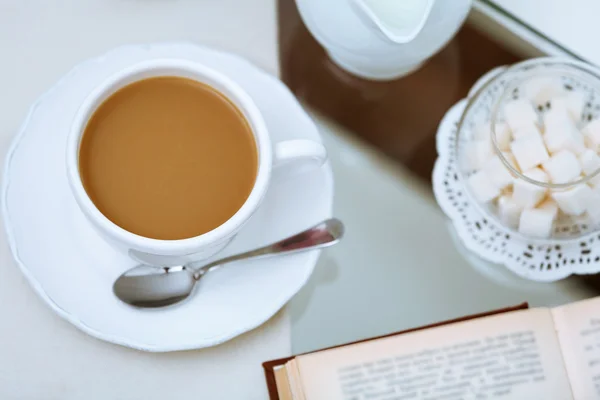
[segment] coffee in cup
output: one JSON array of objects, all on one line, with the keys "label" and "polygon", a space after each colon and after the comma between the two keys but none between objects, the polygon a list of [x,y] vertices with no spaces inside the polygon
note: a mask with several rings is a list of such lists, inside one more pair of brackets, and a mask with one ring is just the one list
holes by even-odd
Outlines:
[{"label": "coffee in cup", "polygon": [[201,235],[219,227],[239,210],[250,194],[256,177],[258,157],[255,141],[249,124],[239,109],[221,93],[206,84],[188,78],[163,76],[144,79],[130,84],[118,90],[98,106],[87,123],[81,140],[79,154],[79,169],[84,188],[96,207],[111,221],[125,230],[144,237],[165,240],[179,240]]}]

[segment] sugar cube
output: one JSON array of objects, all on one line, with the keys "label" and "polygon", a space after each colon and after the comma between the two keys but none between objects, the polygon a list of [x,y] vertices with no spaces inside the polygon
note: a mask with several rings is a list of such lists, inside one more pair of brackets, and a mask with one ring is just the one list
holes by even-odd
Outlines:
[{"label": "sugar cube", "polygon": [[547,112],[543,119],[545,124],[549,123],[546,115],[563,115],[567,116],[574,122],[578,121],[574,119],[569,111],[568,101],[565,95],[560,97],[552,98],[550,111]]},{"label": "sugar cube", "polygon": [[498,198],[498,214],[500,219],[503,224],[511,228],[517,228],[519,223],[520,216],[523,209],[521,205],[517,204],[510,195],[503,195]]},{"label": "sugar cube", "polygon": [[[525,208],[532,208],[542,201],[546,195],[547,191],[547,188],[527,182],[521,179],[517,179],[514,181],[513,198],[516,203]],[[544,171],[538,168],[535,168],[524,173],[524,175],[538,182],[548,183],[548,176]]]},{"label": "sugar cube", "polygon": [[552,155],[550,159],[543,163],[543,168],[549,176],[552,183],[558,184],[571,182],[578,179],[582,171],[580,163],[575,154],[567,150],[562,150]]},{"label": "sugar cube", "polygon": [[586,210],[588,218],[595,224],[600,223],[600,194],[598,190],[594,190],[587,200]]},{"label": "sugar cube", "polygon": [[486,173],[482,170],[475,173],[471,175],[468,179],[468,184],[471,192],[478,201],[482,203],[486,203],[492,200],[497,197],[500,193],[500,189],[493,185],[490,179]]},{"label": "sugar cube", "polygon": [[513,132],[520,126],[538,122],[538,117],[531,103],[528,100],[522,99],[510,101],[504,105],[504,115],[507,123]]},{"label": "sugar cube", "polygon": [[552,98],[560,95],[565,91],[559,79],[550,77],[540,77],[529,80],[524,86],[525,96],[532,101],[536,106],[543,105],[551,101]]},{"label": "sugar cube", "polygon": [[552,212],[544,209],[525,209],[521,214],[519,224],[519,232],[527,236],[539,238],[549,238],[552,233],[554,218]]},{"label": "sugar cube", "polygon": [[551,110],[544,116],[545,128],[544,141],[549,151],[553,153],[563,150],[569,150],[576,154],[581,154],[585,149],[583,138],[581,134],[565,110]]},{"label": "sugar cube", "polygon": [[585,141],[586,146],[597,153],[600,152],[600,118],[592,121],[585,126],[582,131],[584,133]]},{"label": "sugar cube", "polygon": [[470,171],[473,170],[477,170],[481,169],[490,158],[493,154],[493,150],[489,141],[490,140],[475,140],[470,142],[465,145],[465,168]]},{"label": "sugar cube", "polygon": [[551,110],[565,110],[574,122],[576,123],[580,121],[583,110],[585,103],[585,94],[580,91],[569,91],[566,95],[554,98],[551,101]]},{"label": "sugar cube", "polygon": [[495,134],[496,141],[500,150],[504,151],[508,151],[510,147],[509,147],[511,139],[511,133],[510,129],[506,123],[497,123],[494,130]]},{"label": "sugar cube", "polygon": [[582,171],[587,175],[591,174],[596,171],[600,168],[600,157],[593,150],[587,149],[579,156],[579,158],[581,165]]},{"label": "sugar cube", "polygon": [[516,130],[512,132],[512,136],[516,139],[533,134],[539,134],[540,132],[537,125],[532,122],[528,122],[530,123],[525,123],[516,128]]},{"label": "sugar cube", "polygon": [[510,129],[507,124],[503,123],[496,123],[494,132],[492,132],[490,122],[483,122],[478,124],[477,124],[474,130],[473,137],[476,140],[485,140],[490,142],[490,146],[493,146],[492,141],[492,135],[495,134],[496,139],[498,146],[501,150],[505,151],[509,149],[509,145],[511,138],[511,134]]},{"label": "sugar cube", "polygon": [[539,133],[532,133],[514,140],[510,145],[512,152],[521,170],[526,171],[539,165],[549,159],[549,155],[545,146],[542,138]]},{"label": "sugar cube", "polygon": [[588,206],[589,199],[593,193],[592,189],[588,185],[582,184],[570,189],[560,191],[558,190],[552,192],[551,196],[556,202],[561,210],[567,215],[578,216],[584,213]]},{"label": "sugar cube", "polygon": [[558,215],[558,209],[559,209],[557,204],[553,199],[549,198],[546,199],[535,208],[548,211],[553,217],[553,220],[557,220],[556,219]]},{"label": "sugar cube", "polygon": [[[578,157],[584,174],[589,176],[600,169],[600,158],[593,150],[587,149]],[[591,185],[598,188],[600,181],[600,174],[594,177],[589,181]]]},{"label": "sugar cube", "polygon": [[500,158],[495,154],[485,165],[483,169],[489,178],[493,185],[499,189],[503,189],[512,184],[514,178],[507,167],[503,163]]},{"label": "sugar cube", "polygon": [[561,106],[560,101],[557,106],[553,107],[545,113],[543,115],[543,123],[546,128],[550,125],[555,125],[559,126],[565,123],[569,123],[574,124],[569,114],[568,110],[566,106]]},{"label": "sugar cube", "polygon": [[586,97],[585,93],[578,91],[571,91],[566,95],[567,101],[567,108],[571,116],[575,122],[579,122],[581,120],[584,107],[585,107]]}]

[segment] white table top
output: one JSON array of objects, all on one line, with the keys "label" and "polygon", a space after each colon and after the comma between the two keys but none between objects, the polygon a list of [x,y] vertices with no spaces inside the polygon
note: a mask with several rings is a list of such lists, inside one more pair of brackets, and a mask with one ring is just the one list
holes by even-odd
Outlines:
[{"label": "white table top", "polygon": [[[324,121],[319,122],[331,157],[336,183],[335,213],[348,225],[348,235],[340,246],[325,251],[310,282],[291,303],[293,351],[304,351],[525,301],[538,305],[554,305],[589,296],[591,292],[574,280],[545,285],[528,283],[492,266],[468,262],[446,229],[446,219],[426,188],[347,137],[342,130]],[[264,399],[265,395],[260,362],[289,350],[289,318],[281,314],[260,329],[215,349],[169,354],[146,354],[110,345],[86,336],[50,312],[34,294],[13,263],[3,230],[0,236],[0,398],[49,399],[152,399],[175,398]],[[241,54],[268,71],[277,73],[275,0],[188,0],[166,1],[132,0],[65,0],[58,2],[39,0],[0,0],[0,47],[3,51],[0,66],[0,143],[3,153],[33,100],[76,63],[120,44],[179,39],[190,40]],[[234,370],[216,370],[215,365],[235,365],[240,358],[248,364]]]},{"label": "white table top", "polygon": [[[290,354],[290,319],[282,312],[258,329],[213,349],[165,354],[142,353],[102,342],[89,337],[55,315],[38,299],[14,264],[3,229],[0,233],[0,399],[165,399],[169,398],[236,399],[265,399],[266,391],[261,362]],[[277,73],[275,0],[199,0],[153,1],[142,0],[110,1],[103,0],[23,1],[0,0],[0,47],[3,53],[0,68],[0,145],[3,155],[32,102],[77,63],[121,44],[167,40],[189,40],[240,54],[271,73]]]}]

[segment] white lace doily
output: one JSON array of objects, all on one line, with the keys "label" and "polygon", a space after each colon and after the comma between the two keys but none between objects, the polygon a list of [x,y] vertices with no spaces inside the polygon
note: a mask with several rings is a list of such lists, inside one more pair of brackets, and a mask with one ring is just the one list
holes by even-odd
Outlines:
[{"label": "white lace doily", "polygon": [[[567,277],[572,274],[588,274],[600,272],[600,231],[590,231],[590,227],[580,224],[572,227],[572,231],[567,231],[565,227],[561,227],[564,231],[560,238],[546,240],[525,238],[517,232],[504,226],[495,218],[486,213],[470,196],[466,191],[458,170],[456,145],[458,124],[468,99],[463,99],[451,108],[443,118],[438,128],[436,143],[438,158],[435,164],[433,175],[433,187],[436,200],[444,212],[451,220],[458,235],[466,247],[484,259],[493,263],[502,264],[517,274],[527,279],[543,282],[556,281]],[[482,77],[470,91],[469,97],[487,81],[505,68],[501,66]]]}]

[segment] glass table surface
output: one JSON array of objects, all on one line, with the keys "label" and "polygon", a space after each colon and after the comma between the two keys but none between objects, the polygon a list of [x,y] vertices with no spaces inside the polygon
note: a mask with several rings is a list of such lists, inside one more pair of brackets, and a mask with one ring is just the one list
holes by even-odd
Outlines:
[{"label": "glass table surface", "polygon": [[335,179],[334,215],[347,224],[347,236],[338,246],[324,251],[311,279],[291,303],[293,352],[299,353],[389,333],[409,328],[516,304],[526,301],[532,306],[554,306],[597,295],[600,291],[600,280],[596,276],[572,277],[556,283],[538,283],[525,280],[498,265],[491,264],[468,252],[454,235],[448,220],[436,203],[431,188],[431,173],[435,159],[435,133],[439,122],[447,110],[465,95],[473,83],[487,71],[496,66],[509,64],[536,53],[525,54],[508,47],[500,40],[480,30],[481,23],[473,15],[450,43],[419,70],[408,76],[391,82],[373,82],[356,78],[334,65],[303,25],[292,0],[279,0],[279,37],[281,77],[303,103],[317,122],[329,152]]}]

